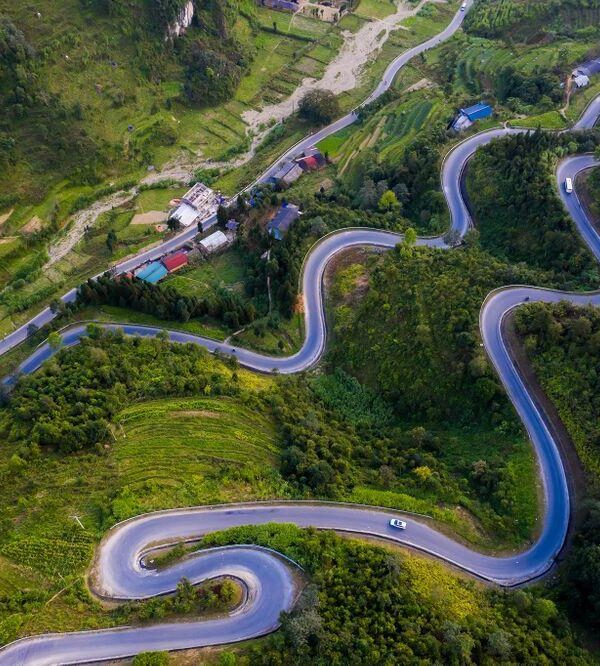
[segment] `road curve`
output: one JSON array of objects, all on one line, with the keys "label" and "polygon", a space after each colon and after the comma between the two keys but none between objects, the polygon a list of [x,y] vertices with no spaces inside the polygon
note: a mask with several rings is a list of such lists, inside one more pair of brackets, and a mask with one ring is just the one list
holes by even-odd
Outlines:
[{"label": "road curve", "polygon": [[[575,304],[600,306],[600,293],[569,293],[526,286],[501,288],[487,296],[480,313],[480,327],[485,348],[529,434],[539,462],[546,508],[539,539],[527,551],[501,559],[473,551],[412,517],[384,509],[331,504],[289,503],[233,505],[158,512],[135,518],[113,528],[104,539],[96,558],[97,594],[118,599],[141,598],[171,591],[182,575],[197,581],[225,574],[237,577],[250,592],[244,606],[232,616],[208,621],[36,637],[15,642],[0,651],[0,664],[74,663],[114,658],[150,649],[174,649],[231,642],[266,633],[276,628],[279,611],[289,609],[295,600],[289,569],[271,552],[243,547],[218,549],[203,553],[161,573],[149,571],[140,566],[140,556],[150,544],[196,538],[213,531],[244,524],[289,523],[380,537],[430,553],[473,574],[503,586],[515,586],[538,578],[550,569],[565,540],[569,520],[569,495],[563,463],[543,415],[530,397],[503,341],[501,324],[506,316],[525,301],[556,302],[566,299]],[[390,249],[402,238],[395,233],[353,228],[328,235],[317,244],[305,262],[303,280],[307,322],[307,340],[299,353],[289,358],[272,358],[237,348],[236,355],[242,364],[261,371],[297,372],[313,365],[322,353],[326,337],[321,290],[322,275],[332,256],[354,245],[373,245]],[[454,228],[463,234],[470,224],[467,208],[458,193],[457,205],[452,204],[465,163],[483,140],[478,134],[457,147],[444,164],[443,184],[451,209]],[[596,233],[575,196],[566,195],[561,185],[567,175],[575,179],[580,172],[599,164],[590,156],[577,156],[562,161],[556,173],[562,198],[575,220],[579,230],[594,254],[600,258],[600,236]],[[211,350],[232,351],[218,342],[171,330],[171,341],[197,343]],[[43,344],[22,366],[22,372],[32,372],[55,351]],[[155,336],[161,329],[107,324],[107,328],[122,328],[128,335]],[[75,345],[86,332],[81,324],[63,332],[64,345]],[[397,514],[409,521],[409,529],[402,533],[389,527],[388,520]],[[420,244],[444,249],[443,239],[418,239]],[[495,131],[484,134],[488,141],[499,135]]]},{"label": "road curve", "polygon": [[[150,571],[140,566],[140,558],[150,544],[196,538],[209,532],[239,525],[273,522],[347,531],[376,536],[425,551],[482,578],[506,586],[520,585],[548,572],[564,542],[569,522],[569,496],[564,468],[557,447],[547,427],[545,418],[529,395],[502,339],[502,320],[525,300],[545,302],[568,300],[576,304],[600,306],[600,293],[568,293],[525,286],[498,289],[487,296],[480,313],[480,327],[485,348],[528,432],[539,462],[546,509],[539,538],[527,551],[502,559],[475,552],[409,515],[376,508],[329,504],[285,503],[202,507],[153,513],[124,522],[111,530],[101,544],[95,563],[95,592],[115,599],[142,598],[171,591],[183,575],[196,582],[222,575],[232,575],[241,581],[249,593],[242,607],[231,616],[206,621],[34,637],[17,641],[0,650],[0,664],[39,664],[78,663],[117,658],[152,649],[180,649],[231,642],[267,633],[277,627],[279,613],[292,607],[295,595],[290,569],[276,554],[260,548],[240,547],[215,549],[201,553],[161,572]],[[306,319],[306,340],[300,352],[288,358],[268,357],[236,347],[235,354],[243,365],[261,371],[299,372],[319,361],[326,339],[321,285],[324,269],[334,255],[357,244],[391,248],[403,238],[398,234],[366,229],[351,229],[329,234],[316,245],[305,261],[303,279]],[[442,171],[442,185],[451,213],[453,227],[462,237],[472,224],[460,191],[460,179],[465,166],[478,147],[495,138],[522,130],[500,129],[475,135],[458,145],[445,159]],[[563,180],[599,164],[590,155],[564,159],[557,171],[558,187],[565,205],[594,255],[600,260],[600,237],[591,225],[576,195],[567,196],[562,187]],[[232,352],[232,348],[211,340],[171,330],[170,340],[198,344],[212,351]],[[55,352],[44,343],[21,365],[21,372],[32,372]],[[600,111],[600,97],[591,103],[576,128],[592,127]],[[77,344],[85,332],[83,325],[66,328],[62,335],[65,346]],[[105,325],[123,329],[127,335],[155,336],[160,329],[127,325]],[[404,533],[390,528],[387,520],[398,514],[410,523]],[[439,248],[447,247],[441,238],[419,239],[418,244]]]}]

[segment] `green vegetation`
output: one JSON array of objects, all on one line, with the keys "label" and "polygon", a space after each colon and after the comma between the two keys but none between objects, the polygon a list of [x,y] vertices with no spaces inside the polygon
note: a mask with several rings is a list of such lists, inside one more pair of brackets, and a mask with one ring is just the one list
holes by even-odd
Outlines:
[{"label": "green vegetation", "polygon": [[552,271],[552,283],[567,289],[578,286],[591,287],[598,283],[598,270],[592,255],[583,244],[571,219],[565,211],[555,190],[554,171],[557,159],[568,153],[593,150],[599,139],[597,134],[554,135],[540,132],[525,135],[519,135],[493,142],[478,152],[470,164],[467,177],[467,188],[482,246],[495,255],[513,262],[525,262],[532,267]]},{"label": "green vegetation", "polygon": [[313,123],[322,124],[330,123],[339,113],[339,102],[332,92],[327,90],[314,89],[307,92],[300,101],[299,106],[299,115]]},{"label": "green vegetation", "polygon": [[576,183],[578,190],[582,190],[582,195],[590,215],[597,225],[600,225],[600,168],[595,168],[581,175]]},{"label": "green vegetation", "polygon": [[[52,0],[38,17],[33,9],[0,1],[0,15],[7,12],[17,30],[6,27],[12,55],[7,56],[7,76],[2,69],[0,100],[9,104],[19,76],[35,80],[46,103],[34,105],[37,88],[30,92],[32,106],[22,120],[10,113],[2,114],[0,137],[8,136],[1,154],[12,162],[0,175],[0,219],[8,214],[0,230],[7,239],[0,275],[0,289],[17,281],[19,293],[12,294],[7,305],[0,303],[0,334],[7,333],[56,294],[105,269],[110,262],[161,238],[151,225],[130,224],[136,206],[146,210],[163,210],[174,193],[149,208],[146,193],[100,218],[71,252],[40,274],[48,244],[54,242],[74,212],[120,190],[131,188],[145,173],[149,165],[159,166],[179,152],[184,163],[208,159],[226,160],[250,147],[244,113],[281,100],[307,75],[318,77],[341,44],[338,27],[311,18],[274,13],[251,2],[220,2],[196,11],[199,21],[189,28],[185,36],[173,41],[162,39],[165,25],[159,26],[148,16],[159,16],[161,23],[180,3],[170,3],[168,13],[153,13],[153,2],[137,0],[126,7],[109,3]],[[218,96],[233,94],[235,98],[200,112],[191,106],[184,90],[208,103],[202,85]],[[277,132],[269,151],[258,151],[271,162],[279,151],[278,143],[297,140],[307,129],[299,122],[295,138]],[[222,66],[227,73],[213,85],[205,79]],[[273,16],[278,18],[280,27],[287,21],[286,31],[273,33]],[[110,252],[105,241],[112,229],[117,237]],[[53,124],[52,136],[46,141],[48,124]],[[242,75],[236,91],[233,84]]]},{"label": "green vegetation", "polygon": [[555,305],[531,304],[518,309],[515,315],[516,330],[524,340],[524,344],[543,389],[556,407],[561,418],[572,438],[580,458],[589,470],[600,479],[600,425],[594,415],[600,412],[600,393],[596,375],[592,370],[600,353],[600,313],[594,307],[580,308],[564,303]]},{"label": "green vegetation", "polygon": [[515,327],[542,388],[554,405],[571,438],[579,458],[587,472],[588,500],[580,510],[580,517],[573,547],[567,558],[557,592],[558,598],[564,601],[571,614],[592,632],[600,628],[600,615],[598,601],[598,591],[600,587],[600,504],[599,500],[600,478],[600,431],[598,417],[600,410],[600,391],[597,369],[600,359],[600,314],[595,307],[576,307],[565,302],[556,304],[528,304],[515,312]]},{"label": "green vegetation", "polygon": [[564,619],[553,602],[540,593],[523,590],[510,593],[484,588],[447,571],[437,563],[394,551],[343,539],[333,533],[302,530],[290,525],[266,525],[258,527],[242,527],[207,536],[205,546],[235,543],[255,543],[276,549],[299,562],[311,578],[293,612],[283,617],[282,629],[256,647],[248,647],[239,664],[275,664],[410,663],[556,663],[575,664],[592,663],[592,657],[576,646]]},{"label": "green vegetation", "polygon": [[[393,502],[394,493],[427,501],[412,505],[414,510],[438,516],[441,506],[432,500],[431,490],[448,505],[466,507],[480,522],[479,529],[505,535],[514,530],[523,538],[530,538],[537,514],[534,467],[531,452],[513,412],[479,344],[478,315],[482,300],[492,288],[513,282],[536,283],[544,280],[543,274],[501,262],[473,246],[477,239],[468,238],[468,248],[451,253],[403,246],[368,264],[368,289],[362,274],[357,281],[355,294],[345,287],[346,296],[335,302],[332,347],[327,359],[329,367],[342,369],[359,380],[366,389],[342,378],[340,388],[330,388],[334,376],[322,380],[328,388],[328,403],[343,414],[340,404],[367,405],[356,416],[368,424],[370,408],[380,424],[382,398],[393,410],[396,420],[403,424],[404,435],[385,433],[394,443],[375,455],[370,449],[382,446],[369,441],[361,430],[365,466],[374,470],[357,478],[352,498],[385,505]],[[352,389],[357,397],[337,398]],[[457,514],[453,519],[446,515],[445,520],[458,523]],[[478,541],[472,530],[468,538]],[[379,398],[373,403],[373,391]],[[371,487],[369,493],[359,487]]]},{"label": "green vegetation", "polygon": [[[72,350],[63,350],[35,377],[49,399],[33,395],[33,385],[15,389],[21,398],[0,410],[0,478],[2,514],[0,521],[0,642],[5,643],[20,636],[45,631],[64,631],[108,626],[135,620],[134,610],[107,613],[89,597],[82,580],[98,540],[113,523],[144,511],[209,503],[288,496],[287,486],[277,471],[279,449],[275,425],[261,395],[274,380],[231,367],[197,348],[167,344],[160,340],[135,340],[103,335]],[[17,422],[12,409],[33,409],[39,399],[52,409],[35,422],[59,427],[67,416],[64,398],[74,391],[89,399],[77,408],[85,410],[77,424],[106,416],[109,405],[113,410],[106,440],[98,442],[97,450],[62,454],[46,446],[36,447],[29,436],[13,440],[8,433]],[[109,379],[125,369],[127,388]],[[203,389],[186,386],[188,381],[205,383]],[[52,367],[60,369],[62,380],[52,376]],[[115,404],[115,395],[124,396]]]},{"label": "green vegetation", "polygon": [[541,3],[534,0],[476,0],[475,5],[465,20],[465,30],[485,37],[502,37],[516,39],[526,37],[537,31],[542,35],[557,33],[561,34],[589,36],[596,34],[600,20],[600,3],[596,0],[547,0]]}]

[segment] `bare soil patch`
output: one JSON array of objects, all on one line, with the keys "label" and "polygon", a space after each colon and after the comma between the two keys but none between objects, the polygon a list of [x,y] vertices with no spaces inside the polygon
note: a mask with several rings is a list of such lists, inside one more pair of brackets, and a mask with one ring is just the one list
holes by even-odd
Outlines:
[{"label": "bare soil patch", "polygon": [[160,211],[153,210],[144,213],[140,213],[135,215],[130,223],[136,225],[145,225],[154,224],[162,222],[166,219],[167,213]]},{"label": "bare soil patch", "polygon": [[21,228],[21,232],[27,234],[33,233],[37,232],[41,230],[43,225],[43,221],[38,216],[34,216],[28,223]]}]

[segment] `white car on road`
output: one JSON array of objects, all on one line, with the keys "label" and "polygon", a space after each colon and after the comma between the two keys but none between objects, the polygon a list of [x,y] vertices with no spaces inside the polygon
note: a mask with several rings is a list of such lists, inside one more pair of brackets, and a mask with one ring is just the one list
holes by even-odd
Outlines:
[{"label": "white car on road", "polygon": [[408,524],[404,521],[394,518],[389,520],[389,524],[392,528],[393,527],[397,529],[406,529],[407,525]]},{"label": "white car on road", "polygon": [[567,177],[565,181],[565,190],[567,194],[571,194],[573,191],[573,182],[571,178]]}]

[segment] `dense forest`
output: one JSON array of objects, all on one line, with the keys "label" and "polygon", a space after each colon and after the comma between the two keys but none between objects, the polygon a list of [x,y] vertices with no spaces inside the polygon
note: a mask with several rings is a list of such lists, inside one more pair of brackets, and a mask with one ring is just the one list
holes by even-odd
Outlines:
[{"label": "dense forest", "polygon": [[518,309],[515,314],[515,326],[542,387],[557,409],[560,417],[567,429],[580,459],[588,473],[588,492],[590,497],[583,510],[584,515],[563,572],[559,593],[572,613],[589,627],[600,628],[600,600],[598,594],[600,587],[600,426],[598,418],[600,411],[600,380],[597,373],[600,363],[600,312],[594,307],[577,307],[564,302],[552,305],[536,303]]},{"label": "dense forest", "polygon": [[[351,498],[354,488],[370,488],[392,493],[403,493],[429,501],[435,506],[462,506],[476,516],[482,526],[501,539],[509,539],[516,529],[522,539],[530,537],[531,521],[522,518],[523,506],[517,502],[517,480],[507,458],[513,453],[511,437],[502,432],[494,433],[496,451],[488,450],[483,457],[464,448],[463,455],[455,460],[444,457],[443,452],[457,444],[454,434],[439,428],[437,424],[427,428],[413,423],[403,424],[394,418],[390,406],[379,396],[339,369],[332,375],[323,375],[311,379],[304,377],[280,378],[277,390],[268,397],[282,439],[281,474],[302,495],[342,500]],[[504,446],[504,459],[498,452]]]},{"label": "dense forest", "polygon": [[221,320],[234,331],[242,325],[252,322],[256,316],[256,311],[252,303],[243,300],[237,292],[218,286],[208,291],[208,295],[202,298],[180,294],[175,288],[167,286],[154,285],[138,279],[120,276],[117,280],[108,273],[97,279],[90,279],[78,288],[77,306],[109,304],[123,307],[153,315],[163,320],[186,322],[191,318],[201,318],[207,316]]},{"label": "dense forest", "polygon": [[490,420],[494,424],[514,421],[507,401],[479,343],[478,316],[482,301],[492,288],[511,283],[538,283],[546,277],[522,264],[514,266],[503,262],[476,247],[476,235],[466,239],[469,247],[453,252],[402,246],[383,256],[371,272],[368,292],[359,302],[337,308],[330,361],[334,366],[343,368],[380,392],[393,404],[396,413],[404,417],[469,424],[474,419]]},{"label": "dense forest", "polygon": [[210,374],[201,371],[202,361],[208,352],[195,345],[172,345],[164,341],[162,336],[152,341],[124,337],[121,333],[106,333],[94,325],[90,325],[87,338],[74,349],[62,350],[37,373],[20,378],[8,401],[10,420],[8,439],[22,444],[15,463],[36,457],[42,447],[50,447],[65,453],[90,449],[102,450],[102,446],[110,437],[110,423],[113,416],[128,403],[143,398],[203,394],[235,394],[238,390],[234,382],[226,382],[222,375]]},{"label": "dense forest", "polygon": [[345,540],[332,533],[301,530],[292,526],[265,525],[260,527],[243,527],[207,536],[205,546],[235,543],[255,543],[274,548],[298,561],[312,578],[292,613],[283,617],[282,629],[259,646],[252,648],[241,662],[271,666],[286,664],[418,664],[441,663],[448,664],[537,663],[592,664],[590,656],[576,646],[566,620],[551,600],[526,590],[506,593],[498,590],[479,588],[471,582],[453,579],[435,563],[426,562],[424,571],[411,557],[363,543]]},{"label": "dense forest", "polygon": [[599,140],[598,133],[579,133],[571,135],[558,135],[537,131],[532,133],[520,134],[492,142],[478,151],[469,166],[466,184],[470,203],[483,248],[498,257],[513,262],[523,262],[532,267],[552,271],[552,283],[565,289],[572,289],[577,285],[592,287],[598,283],[598,269],[592,255],[583,244],[571,219],[565,211],[557,195],[554,174],[554,166],[558,158],[577,151],[593,151]]},{"label": "dense forest", "polygon": [[439,173],[441,161],[441,149],[450,137],[445,124],[438,122],[422,132],[408,144],[400,161],[381,162],[373,150],[366,149],[359,154],[346,174],[340,179],[337,187],[325,197],[334,203],[371,213],[387,211],[389,218],[406,218],[421,234],[430,235],[441,233],[446,227],[447,206],[439,186]]},{"label": "dense forest", "polygon": [[[516,478],[504,459],[496,453],[465,455],[456,460],[444,460],[440,453],[455,443],[452,433],[396,422],[389,404],[342,371],[318,377],[279,377],[273,390],[265,393],[255,407],[274,419],[281,447],[279,466],[281,474],[298,497],[350,498],[355,487],[382,489],[425,499],[433,505],[461,505],[478,516],[482,526],[501,539],[513,537],[515,519],[523,509],[516,502]],[[238,396],[241,390],[235,380],[203,370],[207,353],[197,346],[169,344],[163,338],[148,340],[127,337],[90,325],[87,338],[75,349],[61,350],[38,373],[20,378],[14,390],[6,396],[6,438],[15,448],[12,465],[18,471],[42,453],[72,454],[83,451],[101,452],[114,440],[115,417],[126,405],[167,396],[206,395]],[[511,450],[511,438],[498,432],[495,444],[504,445],[506,454]],[[529,536],[531,522],[525,519],[516,530],[523,539]],[[228,361],[235,371],[236,363],[232,358]]]},{"label": "dense forest", "polygon": [[596,415],[600,412],[600,379],[597,372],[600,362],[600,312],[594,307],[580,308],[564,302],[554,305],[533,303],[517,310],[515,316],[516,330],[522,338],[536,373],[545,391],[556,407],[575,444],[579,455],[586,466],[600,479],[600,423]]}]

